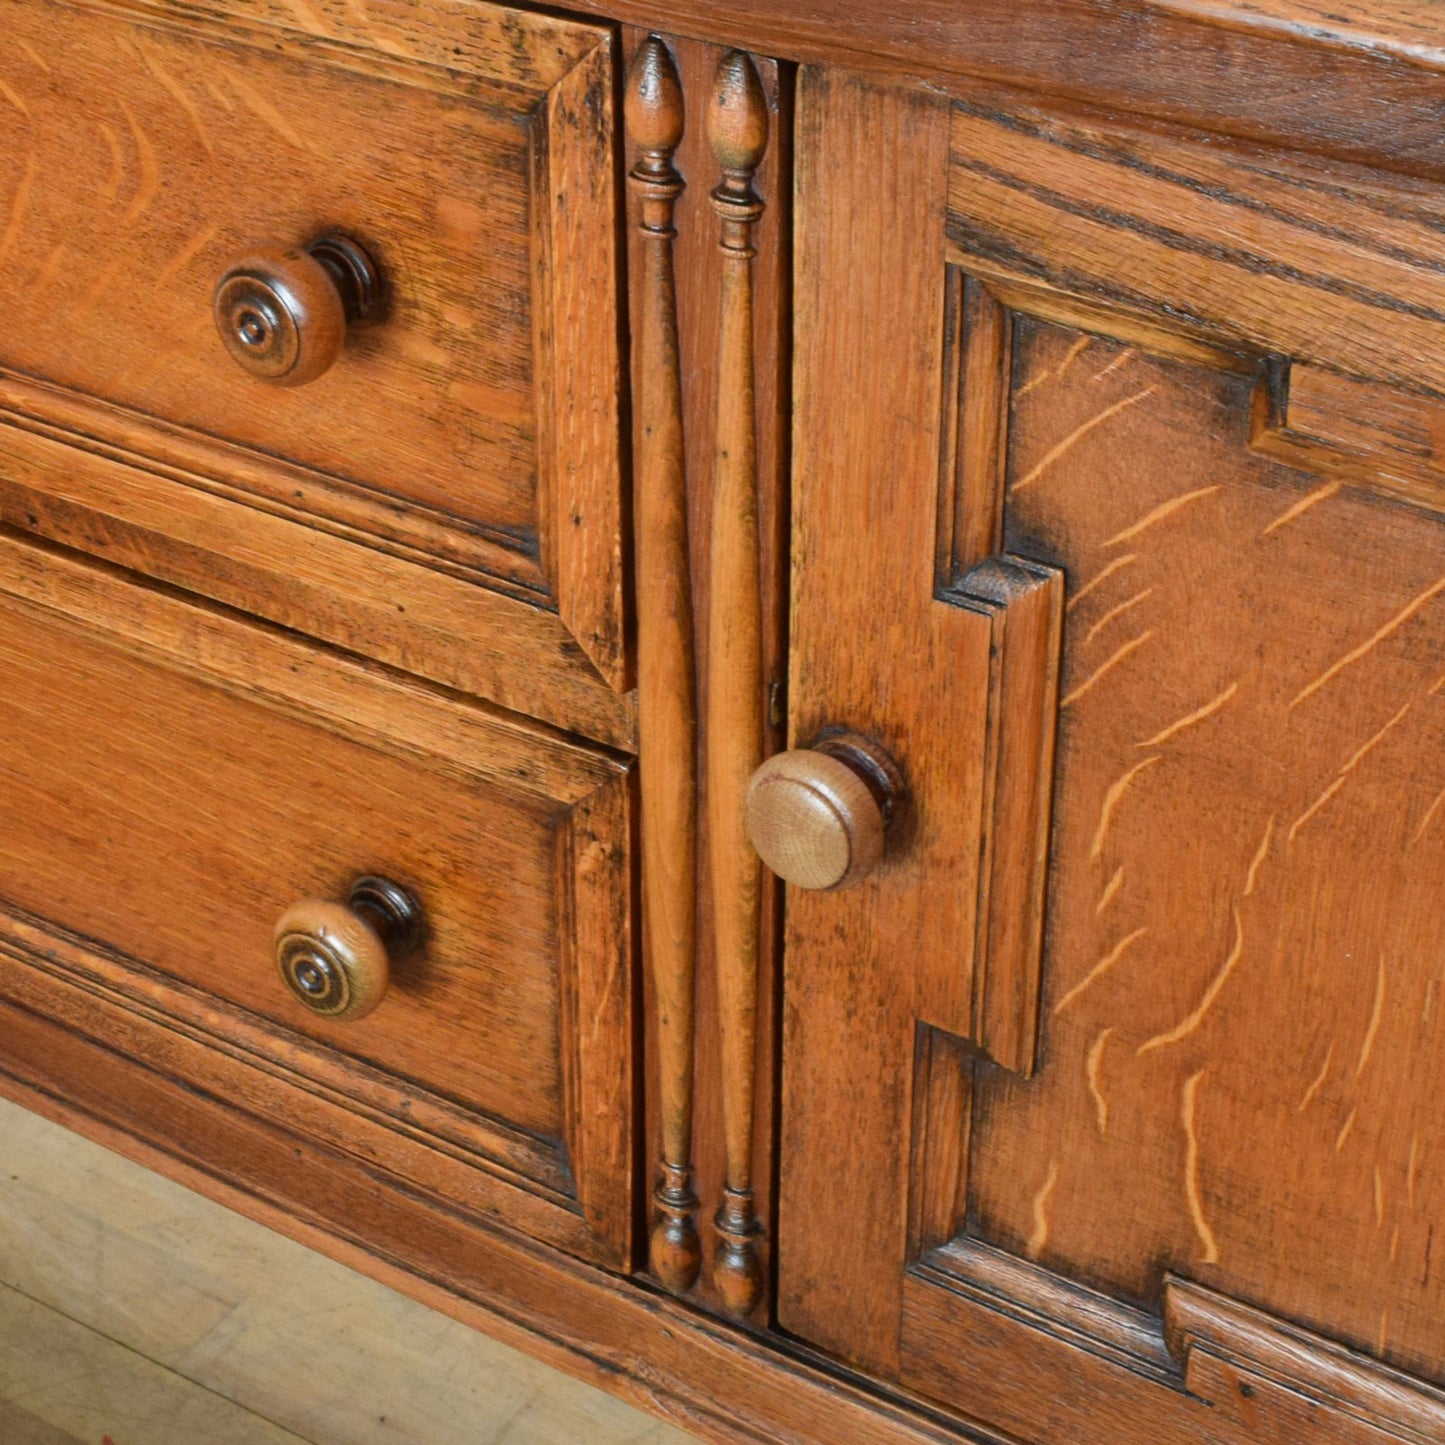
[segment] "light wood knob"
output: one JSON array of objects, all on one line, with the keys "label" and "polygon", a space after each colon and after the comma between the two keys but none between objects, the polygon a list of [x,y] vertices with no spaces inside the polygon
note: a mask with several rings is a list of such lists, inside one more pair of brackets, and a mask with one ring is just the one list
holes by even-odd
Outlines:
[{"label": "light wood knob", "polygon": [[274,937],[276,963],[284,983],[297,999],[316,1014],[335,1020],[357,1020],[374,1010],[387,992],[393,962],[416,946],[421,932],[421,910],[415,899],[400,886],[384,878],[369,876],[354,881],[346,904],[313,898],[290,905],[276,925]]},{"label": "light wood knob", "polygon": [[213,310],[217,328],[229,353],[251,377],[278,385],[297,386],[314,380],[332,367],[344,345],[348,323],[364,317],[377,303],[378,283],[375,268],[364,250],[346,237],[328,236],[303,249],[267,246],[239,257],[225,269],[215,289]]},{"label": "light wood knob", "polygon": [[883,857],[888,826],[902,791],[901,777],[891,759],[875,745],[851,734],[827,738],[813,747],[777,754],[763,763],[752,776],[746,802],[747,829],[752,844],[768,868],[792,885],[812,890],[840,890],[858,883],[876,868]]}]

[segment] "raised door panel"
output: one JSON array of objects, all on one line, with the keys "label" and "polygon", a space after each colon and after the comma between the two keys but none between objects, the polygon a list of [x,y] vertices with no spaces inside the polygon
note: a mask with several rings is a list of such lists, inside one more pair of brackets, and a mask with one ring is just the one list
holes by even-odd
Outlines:
[{"label": "raised door panel", "polygon": [[[809,74],[802,104],[799,413],[791,726],[800,740],[832,721],[890,745],[910,786],[912,817],[877,874],[850,894],[788,896],[779,1313],[789,1327],[1025,1440],[1437,1439],[1445,1421],[1433,1239],[1441,1190],[1438,889],[1442,782],[1429,767],[1441,722],[1440,503],[1433,438],[1444,412],[1432,373],[1442,311],[1435,209],[1426,189],[1206,147],[898,94]],[[944,609],[977,607],[982,557],[1022,559],[1064,581],[1060,653],[1009,599],[985,650],[960,622],[940,657]],[[999,800],[1039,784],[1003,760],[992,717],[1037,755],[1058,718],[1046,856]],[[883,277],[870,287],[840,270],[853,234],[871,227],[883,249]],[[869,517],[877,563],[844,568],[867,544],[831,535],[847,513]],[[871,328],[888,355],[846,377],[835,359]],[[862,577],[857,626],[834,629],[835,609]],[[1031,695],[1006,684],[1012,664],[1035,676]],[[894,418],[869,438],[855,417]]]}]

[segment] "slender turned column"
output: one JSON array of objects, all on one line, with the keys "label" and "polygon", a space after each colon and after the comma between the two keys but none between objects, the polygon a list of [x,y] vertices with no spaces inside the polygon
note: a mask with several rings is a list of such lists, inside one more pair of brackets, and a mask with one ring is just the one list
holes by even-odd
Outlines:
[{"label": "slender turned column", "polygon": [[674,261],[674,206],[685,185],[671,161],[684,129],[683,93],[672,57],[660,38],[651,35],[639,47],[630,70],[624,107],[628,134],[642,154],[628,179],[638,200],[641,273],[637,285],[639,315],[636,342],[635,525],[643,887],[647,946],[656,1010],[662,1155],[650,1242],[650,1267],[666,1287],[681,1294],[695,1283],[701,1266],[692,1165],[696,869],[696,698]]},{"label": "slender turned column", "polygon": [[732,50],[720,62],[708,111],[708,137],[723,178],[711,195],[720,218],[721,289],[716,440],[711,521],[707,781],[708,831],[720,1013],[726,1172],[723,1200],[715,1220],[719,1241],[713,1277],[726,1308],[744,1316],[758,1303],[764,1286],[758,1248],[762,1231],[754,1210],[752,1172],[757,1021],[760,864],[746,833],[745,798],[750,777],[761,761],[764,719],[752,286],[753,233],[765,207],[751,184],[769,139],[767,104],[757,72],[747,54]]}]

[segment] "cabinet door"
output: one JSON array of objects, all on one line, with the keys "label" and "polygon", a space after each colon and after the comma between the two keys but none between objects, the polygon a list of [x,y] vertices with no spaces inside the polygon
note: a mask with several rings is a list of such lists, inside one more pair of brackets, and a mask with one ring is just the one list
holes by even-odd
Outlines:
[{"label": "cabinet door", "polygon": [[908,787],[880,867],[846,892],[788,892],[777,1308],[785,1329],[1021,1439],[1063,1443],[1438,1440],[1445,1432],[1443,1287],[1432,1238],[1445,1217],[1442,1012],[1445,687],[1445,334],[1444,205],[1428,188],[1295,158],[1232,153],[1190,137],[1136,133],[805,71],[800,84],[791,746],[846,727],[890,752]]}]

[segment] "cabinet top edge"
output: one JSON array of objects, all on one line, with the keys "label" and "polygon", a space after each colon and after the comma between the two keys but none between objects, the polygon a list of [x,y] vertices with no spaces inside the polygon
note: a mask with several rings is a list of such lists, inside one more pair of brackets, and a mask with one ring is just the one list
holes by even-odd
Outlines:
[{"label": "cabinet top edge", "polygon": [[701,0],[572,0],[570,9],[752,50],[808,65],[820,63],[957,90],[960,82],[982,81],[1107,110],[1431,177],[1445,177],[1445,10],[1437,0],[1095,0],[897,0],[861,5],[852,0]]}]

